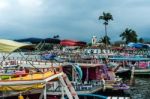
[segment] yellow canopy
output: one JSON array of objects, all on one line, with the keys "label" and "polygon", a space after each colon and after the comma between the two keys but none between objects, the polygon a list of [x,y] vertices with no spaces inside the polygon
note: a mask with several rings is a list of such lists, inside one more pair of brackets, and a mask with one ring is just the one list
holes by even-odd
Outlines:
[{"label": "yellow canopy", "polygon": [[12,40],[0,39],[0,52],[10,53],[18,49],[23,48],[33,48],[33,45],[31,44],[22,43],[18,42]]}]

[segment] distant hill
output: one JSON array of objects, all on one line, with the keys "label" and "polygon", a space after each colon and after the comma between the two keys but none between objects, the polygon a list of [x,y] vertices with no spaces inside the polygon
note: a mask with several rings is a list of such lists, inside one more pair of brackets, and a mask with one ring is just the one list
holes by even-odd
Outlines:
[{"label": "distant hill", "polygon": [[23,42],[29,42],[33,44],[41,43],[40,42],[44,39],[38,38],[26,38],[22,39],[18,39],[14,41]]},{"label": "distant hill", "polygon": [[55,38],[47,38],[43,39],[39,38],[27,38],[23,39],[18,39],[14,41],[23,42],[29,42],[33,44],[37,44],[41,42],[42,41],[46,43],[48,43],[59,44],[60,42],[60,40]]}]

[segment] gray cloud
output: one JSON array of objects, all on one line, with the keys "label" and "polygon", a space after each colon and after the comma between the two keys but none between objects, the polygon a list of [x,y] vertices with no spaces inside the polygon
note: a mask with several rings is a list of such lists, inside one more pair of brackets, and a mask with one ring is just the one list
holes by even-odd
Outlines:
[{"label": "gray cloud", "polygon": [[62,39],[64,38],[68,38],[80,40],[84,40],[89,41],[93,35],[95,35],[99,38],[104,35],[104,29],[103,22],[98,20],[99,15],[101,15],[103,11],[112,13],[113,17],[114,17],[114,21],[110,22],[108,28],[108,33],[112,40],[120,40],[119,35],[126,27],[131,28],[138,32],[139,37],[147,37],[147,36],[149,32],[150,31],[148,27],[150,24],[150,19],[149,21],[150,13],[150,5],[149,7],[150,1],[148,0],[123,0],[125,1],[119,0],[78,0],[80,1],[72,0],[10,0],[1,0],[0,3],[0,38],[6,38],[10,39],[30,37],[39,37],[43,38],[48,37],[53,37],[53,35],[58,34],[59,34]]}]

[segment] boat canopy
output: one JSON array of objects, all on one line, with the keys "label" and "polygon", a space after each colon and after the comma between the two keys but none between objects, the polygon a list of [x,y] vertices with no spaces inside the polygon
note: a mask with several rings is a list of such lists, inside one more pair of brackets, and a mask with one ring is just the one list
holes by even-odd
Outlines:
[{"label": "boat canopy", "polygon": [[80,41],[70,40],[64,39],[66,40],[61,40],[60,45],[65,46],[86,46],[86,42]]},{"label": "boat canopy", "polygon": [[132,58],[133,57],[129,58],[131,57],[122,57],[118,58],[109,58],[110,60],[121,61],[150,61],[150,58],[142,58],[138,57],[140,58],[136,57]]},{"label": "boat canopy", "polygon": [[146,49],[150,48],[149,45],[141,43],[132,43],[132,42],[128,44],[128,47],[139,48],[146,48]]},{"label": "boat canopy", "polygon": [[25,49],[33,49],[34,47],[34,45],[32,44],[23,43],[17,42],[12,40],[0,39],[0,52],[10,53],[17,50],[18,49],[22,48]]}]

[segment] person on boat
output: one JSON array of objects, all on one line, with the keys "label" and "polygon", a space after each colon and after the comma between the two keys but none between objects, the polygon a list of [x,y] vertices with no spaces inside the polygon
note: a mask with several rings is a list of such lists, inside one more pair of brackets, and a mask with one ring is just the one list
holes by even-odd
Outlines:
[{"label": "person on boat", "polygon": [[24,67],[26,73],[29,73],[30,71],[28,68]]},{"label": "person on boat", "polygon": [[109,80],[111,80],[115,81],[116,79],[116,74],[115,74],[117,71],[122,65],[123,64],[110,63],[106,66],[108,66],[108,73],[107,71],[109,78]]},{"label": "person on boat", "polygon": [[20,66],[19,71],[23,71],[24,70],[22,66],[21,68]]},{"label": "person on boat", "polygon": [[137,65],[136,64],[136,61],[132,61],[131,64],[133,66]]},{"label": "person on boat", "polygon": [[122,63],[117,64],[115,63],[109,62],[109,60],[105,58],[104,60],[103,58],[103,62],[105,65],[103,67],[103,71],[101,79],[102,78],[108,80],[115,80],[116,76],[115,74],[117,71],[122,65]]},{"label": "person on boat", "polygon": [[131,61],[131,64],[130,62],[129,66],[132,70],[133,67],[136,67],[136,61]]}]

